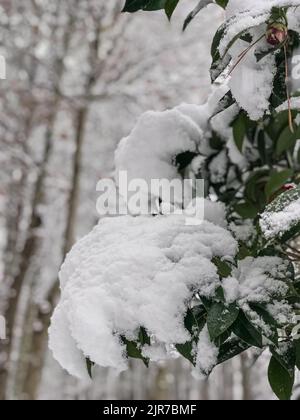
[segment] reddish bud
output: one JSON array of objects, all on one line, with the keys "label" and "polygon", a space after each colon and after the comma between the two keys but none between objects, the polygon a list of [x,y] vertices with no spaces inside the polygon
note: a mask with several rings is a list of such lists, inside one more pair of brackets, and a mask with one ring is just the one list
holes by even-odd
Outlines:
[{"label": "reddish bud", "polygon": [[287,183],[289,184],[285,184],[282,188],[283,191],[288,191],[296,188],[296,185],[291,183]]},{"label": "reddish bud", "polygon": [[288,30],[287,28],[284,24],[280,23],[273,23],[269,25],[266,35],[266,39],[269,44],[273,46],[277,46],[285,42],[288,36]]},{"label": "reddish bud", "polygon": [[277,196],[281,194],[288,191],[295,189],[297,187],[296,184],[292,183],[286,183],[278,190],[272,195],[268,201],[268,204],[272,202],[276,199]]}]

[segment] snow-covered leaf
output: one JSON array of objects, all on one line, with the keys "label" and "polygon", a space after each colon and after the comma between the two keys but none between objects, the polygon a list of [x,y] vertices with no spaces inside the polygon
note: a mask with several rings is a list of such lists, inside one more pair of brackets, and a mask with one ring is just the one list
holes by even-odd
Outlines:
[{"label": "snow-covered leaf", "polygon": [[138,359],[142,360],[146,367],[150,366],[149,365],[149,360],[143,356],[142,351],[137,342],[128,340],[127,341],[126,337],[121,337],[122,340],[126,347],[126,352],[127,356],[131,358]]},{"label": "snow-covered leaf", "polygon": [[[77,243],[67,258],[60,274],[62,292],[61,301],[55,312],[50,330],[50,346],[56,358],[68,369],[70,365],[74,374],[72,359],[78,356],[79,349],[92,361],[101,366],[110,366],[120,370],[126,369],[127,363],[124,354],[130,341],[130,353],[140,357],[139,348],[132,345],[140,338],[137,334],[141,326],[162,345],[183,344],[191,340],[191,334],[186,327],[184,320],[187,312],[187,306],[191,304],[195,292],[212,299],[220,285],[220,280],[215,266],[211,261],[212,257],[234,256],[237,250],[237,243],[227,230],[206,221],[199,225],[189,226],[185,224],[185,216],[129,217],[104,218],[91,233]],[[60,352],[62,327],[64,327],[63,334],[69,339],[70,347],[63,353],[68,355],[67,366],[64,357]],[[127,340],[122,346],[120,336]],[[77,369],[76,376],[81,375]]]},{"label": "snow-covered leaf", "polygon": [[280,240],[285,240],[297,233],[300,227],[300,187],[294,188],[281,194],[269,205],[267,207],[261,218],[260,225],[263,233],[267,239],[279,238]]},{"label": "snow-covered leaf", "polygon": [[218,360],[218,364],[221,364],[235,357],[240,354],[249,349],[250,345],[239,339],[235,337],[230,339],[226,342],[227,343],[222,344],[219,350]]},{"label": "snow-covered leaf", "polygon": [[236,305],[232,304],[227,306],[222,303],[215,303],[211,308],[208,314],[207,322],[209,334],[211,339],[214,340],[220,336],[228,330],[236,320],[239,314],[239,309]]},{"label": "snow-covered leaf", "polygon": [[243,312],[240,312],[240,313],[237,320],[233,326],[233,331],[235,334],[237,336],[246,343],[251,346],[261,348],[263,347],[262,340],[262,336],[260,331],[252,325],[246,317]]}]

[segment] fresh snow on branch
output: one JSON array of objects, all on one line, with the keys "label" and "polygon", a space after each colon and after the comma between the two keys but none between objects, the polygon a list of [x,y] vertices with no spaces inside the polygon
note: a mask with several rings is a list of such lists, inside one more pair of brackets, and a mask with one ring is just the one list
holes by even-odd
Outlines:
[{"label": "fresh snow on branch", "polygon": [[184,328],[184,317],[195,290],[208,298],[213,296],[220,285],[220,281],[216,267],[211,261],[213,257],[233,257],[237,250],[237,244],[229,232],[206,221],[197,226],[186,226],[184,216],[132,217],[104,218],[91,233],[75,245],[63,266],[60,275],[62,293],[60,302],[54,314],[50,331],[50,346],[54,356],[69,373],[81,377],[86,376],[84,361],[86,357],[101,366],[110,366],[120,371],[126,369],[127,365],[124,346],[119,336],[124,336],[129,340],[136,339],[140,327],[144,327],[156,341],[164,345],[183,343],[190,339],[188,331]]},{"label": "fresh snow on branch", "polygon": [[[170,180],[183,179],[176,164],[176,156],[187,153],[204,156],[210,156],[213,152],[209,144],[209,120],[217,109],[219,101],[227,92],[229,87],[225,84],[213,90],[207,102],[202,105],[183,104],[171,110],[160,112],[149,111],[141,116],[129,136],[121,140],[115,154],[115,178],[118,183],[120,172],[127,171],[128,182],[137,179],[142,179],[147,185],[147,192],[150,191],[151,181],[155,179],[165,179]],[[197,174],[201,162],[198,158],[196,167],[192,165],[190,169]],[[159,191],[152,191],[156,199],[159,195]],[[181,195],[177,200],[180,204],[182,199]]]}]

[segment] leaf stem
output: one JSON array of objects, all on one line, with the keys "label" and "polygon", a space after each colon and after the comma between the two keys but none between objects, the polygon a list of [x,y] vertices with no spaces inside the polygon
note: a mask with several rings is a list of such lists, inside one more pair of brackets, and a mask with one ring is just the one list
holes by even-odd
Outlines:
[{"label": "leaf stem", "polygon": [[264,34],[260,37],[253,43],[248,47],[238,56],[238,60],[234,65],[230,71],[227,77],[228,77],[232,74],[235,69],[240,63],[251,49],[260,41],[264,38],[265,34]]},{"label": "leaf stem", "polygon": [[291,132],[293,133],[295,132],[294,130],[292,113],[291,108],[291,100],[289,88],[288,82],[289,84],[289,74],[288,61],[288,57],[286,43],[285,43],[283,49],[284,47],[285,61],[285,76],[286,90],[288,106],[288,111],[289,127]]}]

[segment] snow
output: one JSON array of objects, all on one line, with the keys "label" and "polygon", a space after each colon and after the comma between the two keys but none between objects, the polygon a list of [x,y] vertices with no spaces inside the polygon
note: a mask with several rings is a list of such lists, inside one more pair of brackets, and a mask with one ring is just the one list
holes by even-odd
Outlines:
[{"label": "snow", "polygon": [[[298,97],[294,97],[290,98],[290,108],[292,109],[299,110],[300,108],[300,98]],[[279,112],[285,111],[289,109],[289,101],[286,101],[278,107],[276,108],[276,112],[281,113]]]},{"label": "snow", "polygon": [[240,13],[249,13],[254,14],[270,10],[274,7],[297,6],[299,6],[299,0],[249,0],[246,2],[242,2],[239,0],[229,0],[228,4],[226,8],[226,16],[231,17]]},{"label": "snow", "polygon": [[[131,134],[120,142],[115,154],[116,173],[115,178],[118,181],[120,171],[126,171],[129,183],[133,180],[138,179],[142,179],[146,182],[147,188],[147,192],[150,191],[151,180],[158,179],[166,179],[171,180],[178,179],[182,179],[174,162],[175,157],[184,152],[196,152],[202,137],[203,133],[193,120],[175,109],[163,112],[147,112],[141,116]],[[155,196],[159,196],[159,191],[152,191]],[[182,197],[175,197],[175,200],[182,201]]]},{"label": "snow", "polygon": [[211,126],[212,128],[223,140],[228,141],[228,140],[232,135],[232,131],[231,124],[232,122],[238,114],[239,110],[239,108],[237,104],[233,104],[233,105],[223,111],[215,116],[211,119]]},{"label": "snow", "polygon": [[198,205],[201,206],[201,202],[204,201],[204,214],[205,220],[209,221],[215,225],[225,228],[227,227],[226,214],[226,209],[225,204],[218,202],[212,202],[211,200],[200,198],[196,200],[199,201]]},{"label": "snow", "polygon": [[296,224],[300,223],[300,198],[286,206],[283,210],[279,211],[267,211],[263,213],[261,218],[260,225],[264,234],[267,239],[271,239],[277,236],[281,236]]},{"label": "snow", "polygon": [[239,167],[239,169],[244,169],[248,167],[248,162],[245,156],[239,150],[235,142],[232,133],[231,136],[228,141],[227,143],[228,155],[230,159],[231,162]]},{"label": "snow", "polygon": [[225,181],[228,169],[228,163],[229,165],[228,159],[227,152],[228,151],[224,150],[223,151],[219,153],[216,157],[213,158],[209,165],[209,170],[211,182],[217,184],[226,182]]},{"label": "snow", "polygon": [[239,241],[247,243],[247,242],[251,242],[251,240],[255,234],[256,233],[254,225],[252,220],[250,219],[246,219],[248,220],[243,220],[242,224],[238,224],[237,222],[232,222],[229,224],[229,228],[235,238]]},{"label": "snow", "polygon": [[233,257],[237,250],[237,244],[229,232],[206,221],[197,226],[186,226],[184,216],[130,217],[123,217],[102,219],[90,234],[78,242],[68,256],[60,272],[61,299],[52,319],[50,330],[50,346],[57,361],[70,373],[78,377],[86,377],[83,358],[88,357],[97,364],[104,367],[112,367],[120,371],[126,369],[127,363],[119,336],[124,335],[129,339],[135,339],[140,326],[145,327],[149,334],[154,336],[157,343],[163,344],[183,343],[191,338],[183,323],[187,302],[191,300],[195,289],[201,291],[201,296],[212,297],[220,283],[215,265],[210,261],[214,256],[223,257]]},{"label": "snow", "polygon": [[224,279],[223,278],[222,285],[226,302],[230,304],[235,302],[238,300],[239,296],[239,291],[240,285],[239,280],[233,277],[228,277]]},{"label": "snow", "polygon": [[[118,185],[121,172],[127,171],[128,183],[137,179],[142,179],[145,183],[145,193],[150,191],[151,181],[155,179],[182,180],[182,176],[179,172],[175,162],[177,156],[185,152],[189,152],[206,156],[210,156],[213,152],[209,145],[209,137],[207,133],[209,129],[209,120],[216,110],[220,99],[225,95],[229,87],[225,84],[218,87],[214,87],[208,101],[202,105],[183,104],[171,110],[160,112],[147,112],[140,117],[129,136],[121,140],[115,153],[115,179]],[[197,173],[199,169],[199,160],[191,162],[191,168]],[[154,198],[160,197],[160,191],[155,191],[152,187],[151,192]],[[176,203],[182,203],[182,195],[174,197]]]},{"label": "snow", "polygon": [[163,202],[159,207],[159,214],[166,215],[176,214],[178,215],[183,214],[186,218],[186,222],[192,225],[202,223],[203,219],[215,225],[219,226],[223,228],[227,228],[226,212],[226,208],[224,204],[220,202],[214,202],[210,200],[201,197],[197,197],[191,201],[189,205],[184,209],[179,208],[174,206],[169,203]]},{"label": "snow", "polygon": [[291,310],[291,306],[287,303],[280,301],[274,301],[274,302],[267,305],[267,309],[271,316],[281,325],[286,325],[293,322],[294,313]]},{"label": "snow", "polygon": [[[231,79],[229,83],[232,93],[240,107],[247,111],[247,112],[251,120],[259,120],[269,109],[269,99],[271,95],[273,87],[273,80],[276,72],[275,57],[274,55],[268,55],[258,62],[253,51],[250,51],[234,70],[231,75]],[[236,57],[250,45],[244,41],[240,40],[235,43],[231,49],[231,53],[233,57]]]},{"label": "snow", "polygon": [[293,8],[288,10],[287,15],[288,20],[289,24],[289,29],[298,32],[300,32],[300,12],[299,8]]},{"label": "snow", "polygon": [[61,365],[72,375],[84,379],[88,379],[88,376],[86,368],[86,363],[82,353],[77,346],[76,342],[70,333],[69,327],[69,323],[66,312],[60,303],[56,308],[52,318],[51,332],[50,337],[50,348],[55,341],[55,358],[60,361]]},{"label": "snow", "polygon": [[246,3],[238,0],[230,0],[226,9],[226,30],[224,35],[221,41],[219,46],[219,50],[221,57],[226,53],[228,46],[232,40],[236,37],[242,32],[251,28],[256,27],[266,22],[266,21],[270,15],[270,11],[269,7],[264,4],[260,1],[251,0],[251,1]]},{"label": "snow", "polygon": [[213,368],[216,366],[219,352],[219,350],[216,346],[211,340],[209,334],[207,326],[205,326],[201,332],[199,336],[199,340],[197,346],[196,368],[193,371],[193,376],[196,378],[201,378],[210,374]]},{"label": "snow", "polygon": [[260,257],[256,258],[248,257],[238,263],[238,267],[232,270],[232,276],[225,279],[222,282],[225,294],[226,301],[229,303],[236,301],[241,308],[247,311],[249,303],[270,303],[274,299],[282,300],[288,289],[288,287],[284,280],[287,276],[287,263],[279,257]]},{"label": "snow", "polygon": [[161,361],[169,358],[169,355],[167,350],[166,347],[160,344],[155,344],[147,345],[147,344],[143,347],[142,352],[143,356],[154,362],[159,362]]},{"label": "snow", "polygon": [[250,304],[253,303],[265,306],[265,310],[282,326],[287,324],[287,322],[292,322],[294,312],[292,308],[285,300],[289,287],[285,281],[288,277],[287,273],[288,271],[287,263],[280,258],[276,257],[260,257],[255,259],[252,257],[249,257],[239,262],[238,267],[234,269],[230,277],[223,279],[222,284],[226,301],[228,304],[235,303],[240,307],[252,323],[254,325],[261,329],[266,338],[272,337],[272,329],[268,323],[255,311],[251,309]]}]

